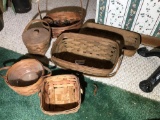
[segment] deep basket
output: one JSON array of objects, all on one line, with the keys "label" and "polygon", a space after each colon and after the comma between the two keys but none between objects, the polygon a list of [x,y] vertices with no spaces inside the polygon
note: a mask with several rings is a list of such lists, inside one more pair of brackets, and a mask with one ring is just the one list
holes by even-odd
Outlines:
[{"label": "deep basket", "polygon": [[74,113],[78,111],[80,107],[81,101],[80,85],[79,80],[75,75],[69,74],[64,74],[62,75],[58,75],[45,78],[43,85],[39,94],[40,100],[40,106],[43,113],[48,115],[52,115],[65,114]]},{"label": "deep basket", "polygon": [[27,49],[30,54],[45,55],[45,54],[47,51],[49,47],[51,38],[51,29],[48,23],[43,20],[35,19],[36,20],[31,20],[27,25],[24,30],[22,34],[23,43],[24,43]]}]

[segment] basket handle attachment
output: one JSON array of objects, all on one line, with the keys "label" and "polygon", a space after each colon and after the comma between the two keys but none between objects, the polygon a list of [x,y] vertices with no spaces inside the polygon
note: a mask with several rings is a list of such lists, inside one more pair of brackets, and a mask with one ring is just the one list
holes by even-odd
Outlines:
[{"label": "basket handle attachment", "polygon": [[[7,66],[7,67],[0,68],[0,71],[9,69],[11,66]],[[0,78],[1,77],[7,81],[8,83],[7,79],[7,76],[4,76],[0,74]]]},{"label": "basket handle attachment", "polygon": [[116,69],[113,70],[113,72],[108,74],[107,77],[111,77],[115,75],[119,69],[123,59],[124,55],[123,53],[119,58],[116,66]]},{"label": "basket handle attachment", "polygon": [[47,77],[51,76],[52,72],[48,67],[44,66],[43,66],[46,71],[47,69],[48,73],[48,74],[42,77]]},{"label": "basket handle attachment", "polygon": [[[38,19],[34,19],[36,20],[31,20],[27,25],[24,30],[23,33],[26,32],[31,25],[38,22],[41,22],[43,27],[47,29],[48,29],[48,30],[51,35],[51,29],[49,25],[46,21]],[[45,22],[45,26],[44,24]]]}]

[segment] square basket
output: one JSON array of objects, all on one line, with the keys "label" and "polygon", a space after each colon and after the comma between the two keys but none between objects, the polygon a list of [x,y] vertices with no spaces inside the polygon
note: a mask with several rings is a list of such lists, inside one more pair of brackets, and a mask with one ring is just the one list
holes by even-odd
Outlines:
[{"label": "square basket", "polygon": [[39,94],[40,98],[41,109],[43,112],[44,113],[48,115],[54,115],[65,114],[74,113],[78,111],[80,107],[81,101],[81,93],[79,80],[75,75],[69,74],[65,74],[61,75],[58,75],[45,78],[44,83]]},{"label": "square basket", "polygon": [[[98,76],[113,76],[113,74],[111,73],[114,69],[117,64],[120,65],[121,62],[118,62],[120,58],[121,53],[122,53],[118,43],[114,41],[109,39],[92,36],[88,35],[73,33],[63,33],[62,35],[58,37],[56,41],[54,43],[51,50],[51,61],[57,65],[64,68],[78,71],[89,75]],[[120,68],[116,66],[117,70],[114,71],[116,71]]]}]

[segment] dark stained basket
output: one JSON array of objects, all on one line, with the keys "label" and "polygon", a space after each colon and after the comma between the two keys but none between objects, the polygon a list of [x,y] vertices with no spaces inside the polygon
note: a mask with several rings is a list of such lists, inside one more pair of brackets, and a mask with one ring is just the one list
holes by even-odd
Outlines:
[{"label": "dark stained basket", "polygon": [[[100,76],[104,76],[108,77],[112,76],[116,73],[120,65],[121,61],[121,51],[118,43],[109,39],[86,35],[82,34],[70,33],[63,33],[62,35],[58,37],[58,38],[53,45],[51,51],[51,61],[61,67],[68,69],[76,70],[85,73],[89,75]],[[115,72],[111,73],[114,69],[115,67],[117,67],[116,68]],[[118,63],[118,67],[115,66],[117,65]]]},{"label": "dark stained basket", "polygon": [[[35,19],[36,20],[31,20],[27,25],[24,30],[22,34],[22,38],[23,42],[25,45],[27,49],[30,54],[45,55],[45,54],[47,51],[49,47],[51,38],[51,29],[48,23],[43,20]],[[37,27],[37,23],[39,24]]]}]

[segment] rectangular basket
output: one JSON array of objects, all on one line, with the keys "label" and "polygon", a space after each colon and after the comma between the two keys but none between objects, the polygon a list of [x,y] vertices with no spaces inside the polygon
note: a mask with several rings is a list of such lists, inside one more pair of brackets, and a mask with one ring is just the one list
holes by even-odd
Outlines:
[{"label": "rectangular basket", "polygon": [[43,112],[44,113],[48,115],[54,115],[65,114],[74,113],[78,111],[80,107],[81,101],[80,84],[78,79],[75,75],[69,74],[66,74],[62,75],[58,75],[45,78],[44,83],[39,94],[40,97],[41,109]]},{"label": "rectangular basket", "polygon": [[120,57],[121,53],[120,48],[118,43],[114,41],[109,39],[92,36],[82,34],[72,33],[63,33],[62,35],[58,37],[56,41],[54,43],[51,50],[51,61],[57,65],[64,68],[69,69],[75,70],[89,75],[98,76],[112,76],[113,74],[111,73],[114,69],[117,64],[121,64],[118,61]]},{"label": "rectangular basket", "polygon": [[[98,24],[91,21],[90,23],[89,21],[85,23],[82,27],[80,31],[80,33],[90,35],[106,38],[111,39],[115,41],[119,41],[122,46],[124,50],[124,55],[129,56],[133,56],[136,52],[139,47],[141,40],[140,34],[133,32],[125,30],[110,26]],[[123,39],[121,37],[122,35]]]}]

